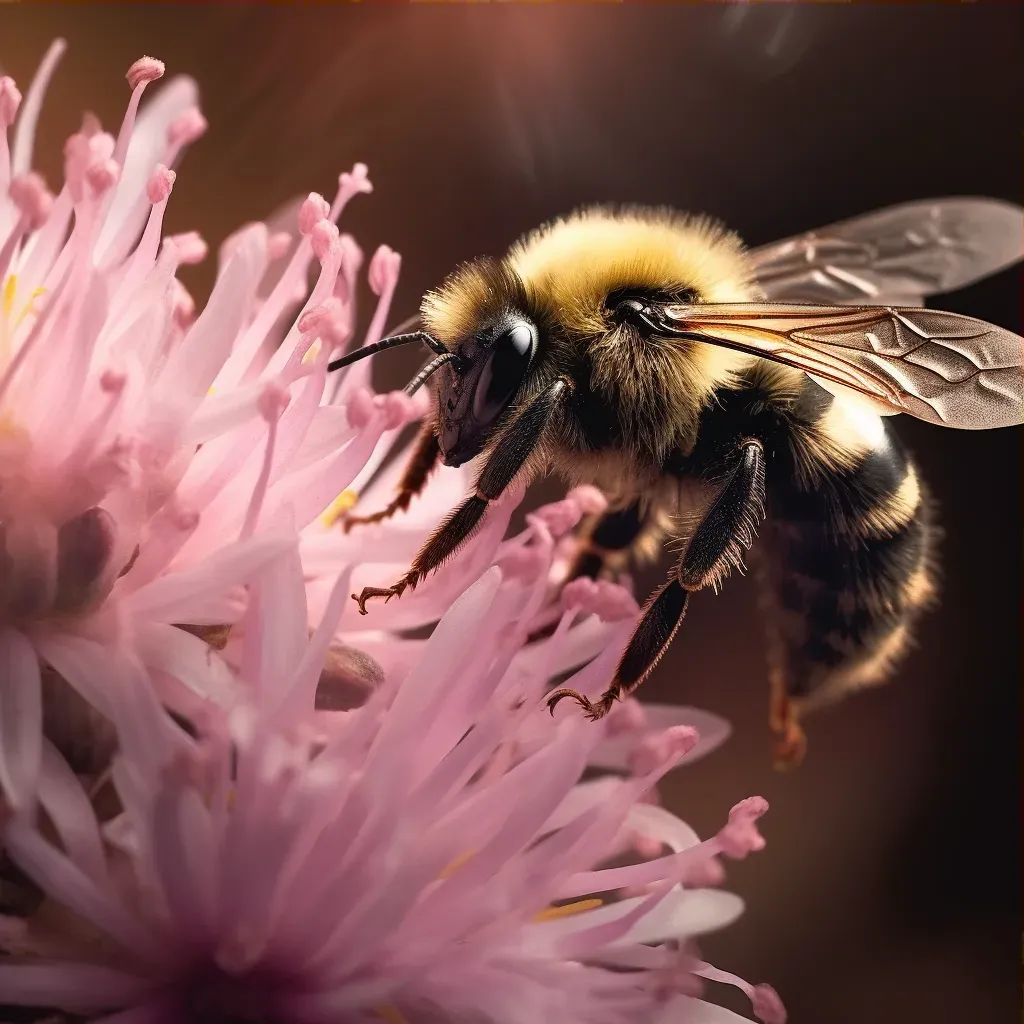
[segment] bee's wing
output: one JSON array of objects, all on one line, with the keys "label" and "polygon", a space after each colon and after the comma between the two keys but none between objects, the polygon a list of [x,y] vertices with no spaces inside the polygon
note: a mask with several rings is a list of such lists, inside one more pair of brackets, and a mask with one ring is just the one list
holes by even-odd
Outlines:
[{"label": "bee's wing", "polygon": [[764,303],[750,304],[664,305],[648,309],[651,325],[658,334],[687,338],[746,352],[800,369],[820,379],[850,388],[876,401],[893,413],[905,413],[936,424],[964,429],[987,429],[1024,423],[1024,340],[1013,333],[971,317],[927,309],[888,307],[843,307]]},{"label": "bee's wing", "polygon": [[751,254],[758,281],[769,301],[923,306],[925,297],[958,289],[992,274],[1024,258],[1024,210],[1014,204],[986,198],[960,197],[920,201],[894,206],[752,250]]}]

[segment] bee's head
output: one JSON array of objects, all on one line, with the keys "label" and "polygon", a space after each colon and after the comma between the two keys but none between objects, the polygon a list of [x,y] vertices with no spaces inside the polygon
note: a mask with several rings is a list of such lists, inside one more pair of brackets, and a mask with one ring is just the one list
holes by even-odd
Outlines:
[{"label": "bee's head", "polygon": [[526,378],[537,351],[539,334],[536,324],[524,314],[507,309],[451,347],[457,357],[442,368],[436,379],[438,437],[445,465],[460,466],[480,453],[510,409]]}]

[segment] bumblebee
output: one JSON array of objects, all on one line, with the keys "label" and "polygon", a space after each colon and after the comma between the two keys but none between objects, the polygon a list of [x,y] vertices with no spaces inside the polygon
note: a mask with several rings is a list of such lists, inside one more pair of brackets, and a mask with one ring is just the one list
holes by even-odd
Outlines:
[{"label": "bumblebee", "polygon": [[459,550],[507,487],[555,471],[571,484],[596,483],[609,497],[609,511],[587,526],[575,575],[614,575],[635,558],[651,558],[667,539],[679,544],[679,559],[668,580],[650,596],[607,690],[595,699],[565,688],[548,695],[549,707],[569,697],[596,721],[648,677],[678,630],[693,591],[720,586],[754,542],[769,633],[771,724],[779,737],[778,758],[789,764],[803,757],[802,714],[888,677],[907,648],[914,621],[933,599],[936,530],[932,503],[913,460],[885,418],[901,412],[947,428],[987,429],[1024,423],[1023,339],[971,317],[923,308],[925,296],[964,286],[1021,258],[1022,210],[986,199],[945,199],[902,205],[750,251],[720,224],[663,209],[590,207],[542,227],[517,242],[501,260],[479,259],[461,266],[421,302],[422,331],[390,338],[333,361],[333,369],[393,346],[423,341],[435,354],[406,390],[430,383],[433,413],[416,444],[395,498],[385,510],[346,524],[376,522],[408,506],[439,461],[450,467],[481,460],[474,491],[440,524],[400,581],[353,595],[365,615],[368,599],[399,597]]}]

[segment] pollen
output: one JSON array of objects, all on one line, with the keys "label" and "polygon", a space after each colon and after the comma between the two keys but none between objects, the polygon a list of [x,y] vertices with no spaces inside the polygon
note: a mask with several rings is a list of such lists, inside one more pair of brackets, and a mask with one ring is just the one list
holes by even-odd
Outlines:
[{"label": "pollen", "polygon": [[27,317],[35,313],[34,303],[41,295],[45,294],[45,289],[41,287],[35,289],[23,308],[15,316],[15,304],[18,280],[17,275],[12,274],[7,277],[0,292],[0,362],[6,362],[10,355],[8,344],[9,333],[17,329]]},{"label": "pollen", "polygon": [[338,520],[354,507],[358,499],[358,494],[355,490],[347,489],[336,497],[321,515],[321,522],[328,528],[334,526]]},{"label": "pollen", "polygon": [[384,1022],[384,1024],[409,1024],[404,1017],[394,1006],[389,1005],[385,1005],[380,1007],[375,1008],[374,1012],[380,1021]]},{"label": "pollen", "polygon": [[439,878],[443,880],[451,877],[473,857],[473,851],[467,851],[456,858],[440,872]]},{"label": "pollen", "polygon": [[10,275],[5,282],[2,295],[2,311],[5,318],[9,318],[12,314],[17,283],[17,279],[15,275]]},{"label": "pollen", "polygon": [[602,906],[604,901],[599,898],[590,898],[564,905],[547,907],[534,916],[534,922],[544,922],[556,920],[586,912]]}]

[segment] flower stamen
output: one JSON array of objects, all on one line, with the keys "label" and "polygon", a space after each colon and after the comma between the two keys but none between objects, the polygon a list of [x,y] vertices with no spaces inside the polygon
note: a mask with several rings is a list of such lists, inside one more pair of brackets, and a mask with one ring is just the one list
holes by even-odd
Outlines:
[{"label": "flower stamen", "polygon": [[583,899],[569,904],[557,906],[551,906],[539,912],[534,916],[533,920],[538,923],[561,919],[589,911],[604,905],[604,900],[595,897]]}]

